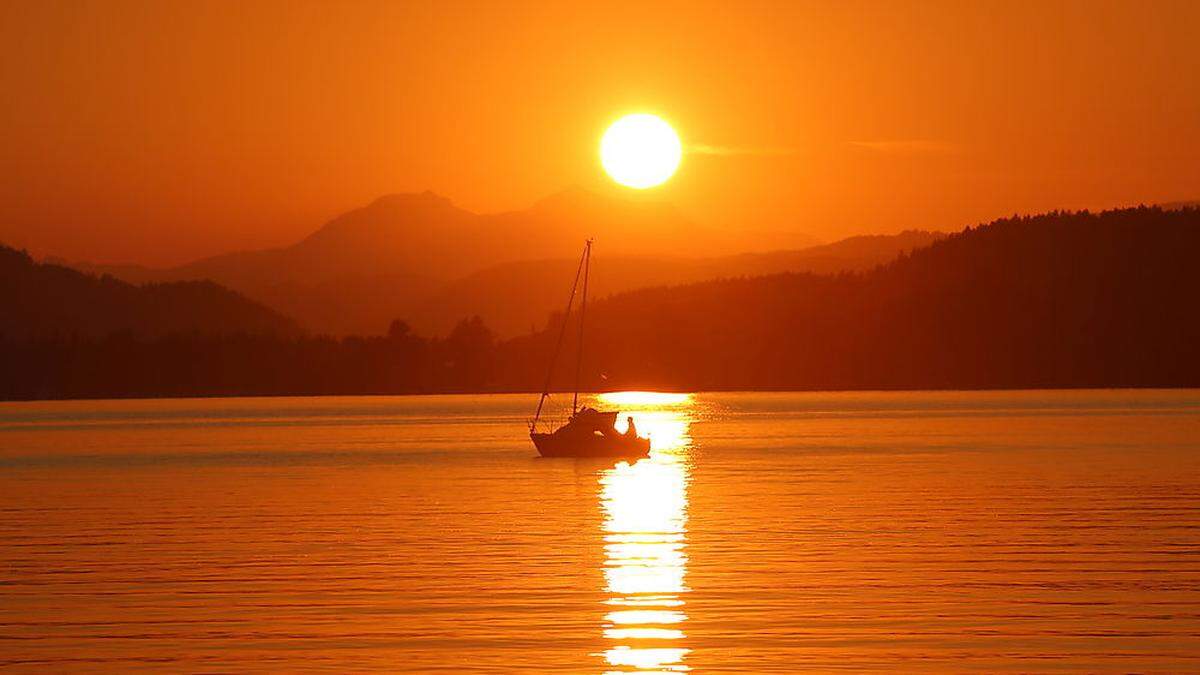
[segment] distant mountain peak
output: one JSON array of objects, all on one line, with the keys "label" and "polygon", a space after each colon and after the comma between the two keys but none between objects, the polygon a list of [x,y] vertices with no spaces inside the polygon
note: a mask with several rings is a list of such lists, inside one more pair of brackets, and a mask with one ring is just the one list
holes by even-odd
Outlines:
[{"label": "distant mountain peak", "polygon": [[394,193],[381,196],[360,210],[405,210],[414,209],[443,210],[458,209],[451,200],[430,190],[417,193]]},{"label": "distant mountain peak", "polygon": [[[409,236],[424,229],[426,225],[475,218],[474,214],[457,207],[447,198],[428,190],[420,193],[395,193],[382,196],[364,206],[345,213],[327,223],[292,248],[327,244],[352,240],[366,247],[362,253],[370,253],[373,246],[399,243],[395,236],[402,235]],[[384,239],[373,243],[372,240],[379,237]]]}]

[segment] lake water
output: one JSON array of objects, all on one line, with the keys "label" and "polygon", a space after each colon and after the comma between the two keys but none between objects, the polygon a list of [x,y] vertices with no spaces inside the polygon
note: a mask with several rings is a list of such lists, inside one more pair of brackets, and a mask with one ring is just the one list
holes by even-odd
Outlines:
[{"label": "lake water", "polygon": [[524,429],[536,396],[480,396],[121,401],[0,404],[0,666],[30,670],[336,671],[659,673],[825,670],[1200,671],[1200,391],[1074,391],[1054,392],[613,395],[599,403],[629,412],[655,445],[652,458],[636,463],[537,459]]}]

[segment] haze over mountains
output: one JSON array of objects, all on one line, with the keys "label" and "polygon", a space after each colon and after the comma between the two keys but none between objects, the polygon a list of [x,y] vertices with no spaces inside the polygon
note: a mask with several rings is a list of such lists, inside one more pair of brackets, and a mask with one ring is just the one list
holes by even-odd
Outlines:
[{"label": "haze over mountains", "polygon": [[[795,250],[698,258],[594,254],[589,292],[593,299],[638,288],[672,286],[722,278],[765,275],[783,272],[807,272],[821,274],[866,270],[894,259],[903,252],[926,246],[944,236],[940,233],[909,231],[894,235],[870,235],[853,237],[831,244]],[[479,315],[499,334],[506,337],[530,332],[543,326],[549,312],[562,311],[579,258],[534,260],[495,265],[447,284],[438,290],[411,314],[413,325],[442,334],[460,317]]]},{"label": "haze over mountains", "polygon": [[595,296],[652,285],[677,284],[712,278],[791,271],[825,272],[866,269],[938,238],[935,233],[907,232],[897,236],[857,237],[827,246],[757,254],[717,255],[713,252],[736,251],[737,234],[698,226],[666,203],[605,197],[573,188],[539,202],[527,210],[485,215],[471,213],[432,193],[388,195],[338,217],[292,246],[214,256],[169,269],[77,263],[78,268],[135,283],[209,279],[297,319],[309,331],[338,335],[382,333],[393,319],[403,318],[424,334],[445,334],[462,317],[477,314],[502,335],[509,336],[543,325],[549,313],[560,308],[583,240],[597,236]]},{"label": "haze over mountains", "polygon": [[[1107,387],[1200,385],[1200,313],[1194,310],[1200,281],[1194,258],[1200,247],[1200,209],[1139,208],[1099,213],[1054,213],[1002,220],[956,233],[867,272],[848,274],[780,273],[626,291],[589,304],[587,350],[580,373],[585,390],[660,389],[664,390]],[[98,337],[0,335],[0,398],[406,393],[540,390],[561,323],[558,317],[536,332],[500,341],[477,319],[460,321],[445,339],[422,337],[397,321],[384,336],[334,338],[263,330],[221,334],[191,329]],[[175,292],[158,301],[159,286],[141,289],[51,266],[37,266],[13,251],[6,259],[36,278],[26,283],[0,276],[14,292],[0,298],[32,322],[85,311],[196,316],[191,323],[236,324]],[[249,312],[248,330],[263,312],[211,284],[184,284],[173,288],[198,290]],[[561,389],[572,384],[576,322],[571,322],[555,385]],[[88,289],[113,286],[117,304]],[[52,303],[57,293],[66,299],[61,307]]]}]

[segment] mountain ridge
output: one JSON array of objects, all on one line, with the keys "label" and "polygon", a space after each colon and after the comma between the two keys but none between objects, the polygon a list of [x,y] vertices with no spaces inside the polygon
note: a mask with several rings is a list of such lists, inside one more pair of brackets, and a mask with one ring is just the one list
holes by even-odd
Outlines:
[{"label": "mountain ridge", "polygon": [[[591,293],[595,298],[643,287],[684,284],[712,279],[771,274],[790,271],[822,274],[862,271],[887,262],[905,252],[931,244],[945,235],[916,229],[894,235],[861,235],[836,242],[797,250],[739,254],[701,258],[652,256],[611,255],[603,252],[594,254]],[[552,312],[559,311],[578,258],[555,258],[502,263],[479,271],[448,284],[411,315],[412,324],[440,333],[450,328],[457,317],[478,315],[502,337],[510,337],[544,324]]]},{"label": "mountain ridge", "polygon": [[[407,318],[423,331],[446,331],[461,317],[435,311],[438,294],[466,277],[499,264],[561,257],[598,232],[604,234],[606,255],[635,256],[644,251],[667,250],[674,256],[701,256],[704,251],[729,249],[720,245],[729,234],[696,225],[669,203],[641,198],[611,197],[574,186],[536,201],[530,208],[493,214],[474,214],[432,191],[388,194],[335,217],[293,244],[265,249],[228,252],[169,268],[153,269],[138,265],[68,264],[93,274],[110,274],[132,283],[210,279],[298,319],[309,330],[337,335],[381,333],[394,318]],[[488,317],[508,331],[528,324],[528,311],[517,315]],[[534,308],[539,324],[554,307],[544,302]]]},{"label": "mountain ridge", "polygon": [[[742,390],[985,389],[1092,387],[1200,387],[1200,313],[1193,311],[1200,280],[1193,253],[1200,248],[1200,209],[1141,208],[1098,213],[1062,212],[1004,219],[965,229],[864,272],[832,274],[786,273],[636,289],[588,303],[587,348],[579,370],[584,391],[648,390],[687,391]],[[398,321],[386,335],[337,339],[315,336],[216,339],[192,334],[154,338],[14,341],[0,334],[0,398],[235,395],[363,394],[540,391],[563,322],[560,314],[539,331],[500,341],[477,319],[461,320],[446,339],[420,337]],[[569,390],[575,383],[575,368],[559,368],[551,390]],[[570,334],[559,363],[576,363],[576,342]]]},{"label": "mountain ridge", "polygon": [[95,276],[59,265],[37,262],[24,252],[0,244],[0,333],[10,338],[30,339],[48,337],[103,337],[116,333],[145,336],[158,336],[175,333],[193,333],[209,335],[240,333],[263,335],[296,335],[300,331],[292,320],[237,293],[209,281],[189,281],[152,283],[136,286],[110,276]]},{"label": "mountain ridge", "polygon": [[[1192,254],[1200,248],[1200,209],[1142,207],[1099,212],[1057,212],[996,220],[958,232],[865,273],[839,275],[783,274],[633,290],[588,305],[588,352],[583,365],[586,388],[664,388],[670,390],[789,389],[998,388],[1192,386],[1200,385],[1200,315],[1193,307],[1200,285]],[[511,342],[497,379],[514,382],[554,342],[554,325]]]},{"label": "mountain ridge", "polygon": [[[765,271],[778,271],[767,253],[749,253],[723,270],[712,250],[737,250],[719,244],[731,235],[692,223],[669,202],[640,198],[618,198],[575,187],[548,196],[524,210],[479,215],[456,206],[452,200],[432,192],[386,194],[336,217],[297,242],[286,246],[221,254],[163,270],[127,265],[74,264],[87,272],[112,275],[132,283],[210,279],[299,320],[310,331],[337,335],[381,333],[393,319],[402,318],[424,333],[445,333],[464,315],[481,314],[505,336],[542,323],[561,301],[541,292],[542,285],[559,287],[561,280],[524,268],[528,283],[493,303],[468,301],[459,289],[468,288],[474,275],[484,274],[500,265],[520,265],[529,260],[560,260],[577,250],[583,240],[602,232],[600,262],[609,256],[631,260],[623,266],[629,279],[616,281],[611,287],[622,291],[644,281],[680,283],[697,279],[698,269],[711,276],[756,272],[748,261],[761,260]],[[846,269],[860,269],[896,255],[899,246],[882,258],[871,254],[843,262]],[[667,256],[647,256],[646,251],[671,251]],[[640,270],[632,257],[648,257]],[[814,269],[815,258],[797,269]],[[509,308],[503,315],[493,311],[497,305]],[[710,262],[684,263],[679,261],[692,258]],[[485,287],[479,298],[493,292]]]}]

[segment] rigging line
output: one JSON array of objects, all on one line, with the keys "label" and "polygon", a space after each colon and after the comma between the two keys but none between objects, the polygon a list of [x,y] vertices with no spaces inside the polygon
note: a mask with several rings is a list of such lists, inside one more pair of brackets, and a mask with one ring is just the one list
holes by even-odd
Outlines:
[{"label": "rigging line", "polygon": [[590,256],[592,240],[588,239],[586,243],[584,256],[586,261],[583,270],[583,292],[581,304],[579,326],[579,337],[573,401],[572,407],[573,415],[577,408],[582,361],[584,350],[584,324],[586,313],[590,267]]},{"label": "rigging line", "polygon": [[570,312],[572,307],[581,274],[590,246],[590,241],[582,255],[572,287],[560,331],[547,373],[544,385],[534,418],[530,425],[530,431],[533,432],[540,417],[544,402],[548,395],[555,364],[562,345],[569,319]]}]

